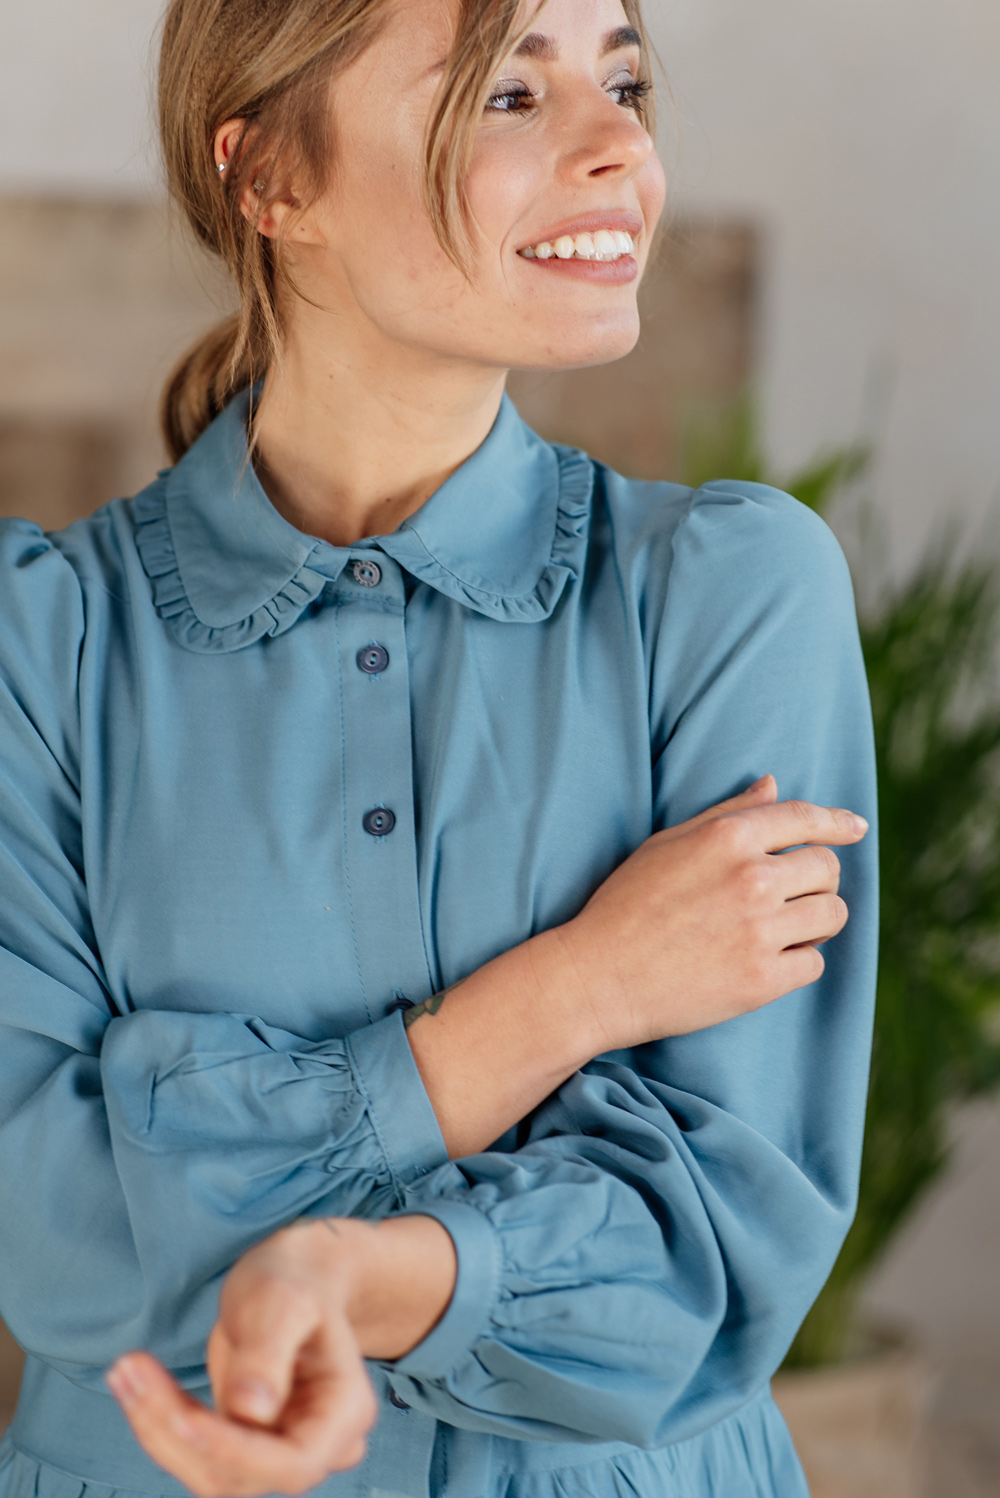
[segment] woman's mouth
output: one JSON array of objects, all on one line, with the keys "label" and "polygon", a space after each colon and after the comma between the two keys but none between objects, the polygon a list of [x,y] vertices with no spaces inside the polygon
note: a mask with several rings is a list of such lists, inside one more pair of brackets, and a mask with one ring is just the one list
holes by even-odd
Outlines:
[{"label": "woman's mouth", "polygon": [[594,232],[582,232],[574,235],[564,234],[552,240],[544,240],[535,245],[525,247],[517,253],[527,259],[568,261],[572,260],[610,263],[632,255],[634,251],[634,242],[631,234],[623,230],[599,229]]}]

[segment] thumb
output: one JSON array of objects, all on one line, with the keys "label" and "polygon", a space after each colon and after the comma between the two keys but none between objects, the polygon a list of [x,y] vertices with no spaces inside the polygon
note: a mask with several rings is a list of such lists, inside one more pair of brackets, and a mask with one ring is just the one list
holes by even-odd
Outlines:
[{"label": "thumb", "polygon": [[767,774],[736,795],[712,806],[690,819],[665,830],[664,835],[668,840],[689,832],[707,822],[731,813],[776,803],[778,795],[777,783],[773,775]]},{"label": "thumb", "polygon": [[273,1425],[279,1419],[290,1397],[297,1363],[303,1348],[315,1335],[320,1325],[319,1308],[307,1297],[292,1293],[282,1282],[265,1281],[225,1309],[221,1322],[214,1330],[212,1352],[213,1388],[218,1408],[228,1416],[261,1425]]},{"label": "thumb", "polygon": [[740,793],[710,808],[700,815],[695,821],[711,820],[719,816],[757,806],[767,805],[776,803],[778,798],[778,788],[774,775],[766,774]]}]

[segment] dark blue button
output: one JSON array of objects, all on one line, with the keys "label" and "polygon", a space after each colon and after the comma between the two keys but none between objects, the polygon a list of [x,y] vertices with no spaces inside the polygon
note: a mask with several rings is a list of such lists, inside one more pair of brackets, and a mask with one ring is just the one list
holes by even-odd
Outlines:
[{"label": "dark blue button", "polygon": [[356,658],[359,669],[363,672],[370,675],[378,675],[386,669],[389,663],[389,654],[381,645],[373,644],[365,647],[359,651]]},{"label": "dark blue button", "polygon": [[390,1385],[388,1396],[391,1404],[396,1408],[403,1411],[407,1411],[412,1408],[404,1401],[400,1397]]},{"label": "dark blue button", "polygon": [[387,836],[393,830],[396,820],[394,813],[389,808],[375,808],[365,813],[362,822],[364,830],[371,835],[377,837]]},{"label": "dark blue button", "polygon": [[368,560],[356,560],[351,564],[354,578],[363,587],[375,587],[380,583],[382,575],[381,569],[376,562]]}]

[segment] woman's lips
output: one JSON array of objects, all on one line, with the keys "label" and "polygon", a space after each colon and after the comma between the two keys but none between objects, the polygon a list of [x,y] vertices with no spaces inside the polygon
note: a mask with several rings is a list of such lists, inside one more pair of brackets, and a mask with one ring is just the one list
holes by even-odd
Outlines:
[{"label": "woman's lips", "polygon": [[580,281],[608,285],[627,284],[635,280],[638,274],[637,260],[631,255],[625,255],[614,261],[602,261],[571,258],[527,259],[518,255],[519,262],[527,267],[536,268],[545,275],[562,277]]}]

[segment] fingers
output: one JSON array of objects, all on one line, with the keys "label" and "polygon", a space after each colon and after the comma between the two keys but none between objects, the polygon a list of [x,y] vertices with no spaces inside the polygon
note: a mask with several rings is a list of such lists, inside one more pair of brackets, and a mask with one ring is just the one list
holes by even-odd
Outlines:
[{"label": "fingers", "polygon": [[825,971],[825,962],[821,953],[813,946],[808,945],[797,948],[790,948],[781,954],[778,965],[778,970],[780,989],[778,997],[805,988],[819,980]]},{"label": "fingers", "polygon": [[306,1492],[333,1472],[356,1464],[364,1456],[367,1434],[374,1420],[375,1400],[359,1357],[351,1368],[297,1385],[277,1431],[266,1431],[229,1419],[201,1405],[181,1390],[167,1372],[147,1353],[134,1353],[120,1360],[108,1375],[108,1384],[118,1400],[139,1443],[152,1458],[200,1498],[255,1498],[277,1492],[294,1495]]},{"label": "fingers", "polygon": [[233,1281],[226,1281],[220,1305],[220,1320],[213,1338],[210,1360],[215,1401],[222,1413],[247,1421],[269,1426],[278,1416],[288,1399],[300,1350],[319,1329],[319,1308],[314,1297],[299,1293],[293,1284],[263,1276],[236,1292]]},{"label": "fingers", "polygon": [[714,805],[694,818],[686,825],[691,826],[712,818],[756,806],[772,804],[777,801],[778,789],[774,776],[769,774],[759,779],[743,791],[724,801]]},{"label": "fingers", "polygon": [[838,894],[827,893],[804,896],[786,903],[779,921],[780,939],[785,949],[829,940],[842,930],[848,919],[848,906]]},{"label": "fingers", "polygon": [[732,813],[770,804],[776,801],[778,792],[774,776],[769,774],[759,779],[745,790],[730,798],[714,805],[690,819],[667,829],[658,835],[660,839],[671,840],[682,835],[705,823]]},{"label": "fingers", "polygon": [[750,826],[763,851],[775,853],[802,845],[822,844],[837,846],[855,844],[864,837],[868,829],[867,821],[853,812],[839,808],[827,808],[803,801],[794,800],[750,808],[738,813],[739,820]]},{"label": "fingers", "polygon": [[768,865],[774,881],[775,892],[782,900],[794,900],[806,895],[838,892],[841,872],[840,860],[829,847],[820,846],[802,848],[776,855],[768,855]]}]

